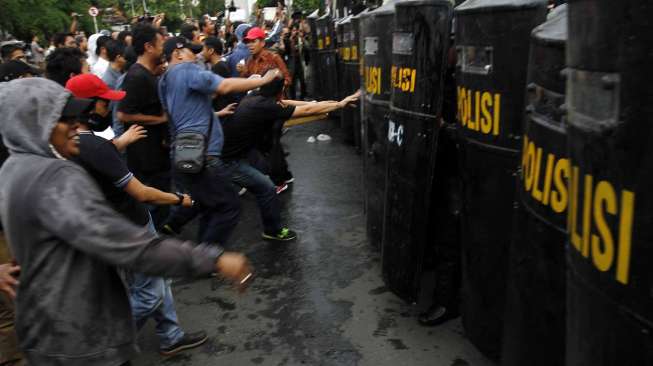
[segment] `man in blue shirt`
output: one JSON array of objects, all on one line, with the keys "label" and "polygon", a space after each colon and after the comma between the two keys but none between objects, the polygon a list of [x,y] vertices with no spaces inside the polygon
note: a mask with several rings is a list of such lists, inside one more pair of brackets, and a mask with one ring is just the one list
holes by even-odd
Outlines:
[{"label": "man in blue shirt", "polygon": [[[159,80],[159,94],[162,104],[169,114],[170,132],[173,139],[181,132],[194,132],[203,134],[207,139],[207,157],[203,170],[197,174],[174,172],[175,184],[192,195],[198,204],[196,209],[202,216],[200,222],[199,235],[202,240],[213,242],[225,243],[237,223],[240,207],[239,197],[232,184],[230,174],[221,158],[221,154],[224,141],[221,125],[212,108],[212,99],[215,94],[222,95],[235,92],[243,92],[260,87],[275,79],[280,74],[278,70],[272,70],[263,77],[258,79],[229,78],[224,79],[210,71],[201,69],[195,62],[196,58],[195,54],[201,52],[202,46],[192,44],[183,37],[173,37],[164,42],[164,54],[169,64],[169,69]],[[188,212],[173,211],[166,224],[173,231],[178,231],[179,227],[188,219]]]}]

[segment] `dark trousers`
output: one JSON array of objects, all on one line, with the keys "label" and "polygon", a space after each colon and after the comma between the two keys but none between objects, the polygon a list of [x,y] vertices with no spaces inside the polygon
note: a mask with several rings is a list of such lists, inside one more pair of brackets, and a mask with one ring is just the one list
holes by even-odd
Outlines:
[{"label": "dark trousers", "polygon": [[230,181],[230,177],[225,169],[225,163],[218,157],[209,157],[203,170],[198,174],[175,173],[174,177],[175,185],[185,193],[189,193],[195,201],[194,207],[189,209],[175,207],[165,222],[177,231],[196,216],[201,214],[198,241],[225,244],[233,231],[238,222],[240,210],[240,203],[238,195]]},{"label": "dark trousers", "polygon": [[297,84],[299,84],[300,93],[302,98],[306,98],[306,86],[302,64],[301,57],[290,57],[288,61],[289,69],[292,78],[292,82],[289,89],[290,99],[297,100]]},{"label": "dark trousers", "polygon": [[238,185],[247,188],[249,192],[255,195],[260,212],[265,232],[271,234],[277,233],[281,229],[280,208],[280,203],[275,188],[275,184],[263,173],[251,164],[248,156],[241,159],[228,160],[224,162],[225,171],[230,175],[232,181]]},{"label": "dark trousers", "polygon": [[[165,172],[151,173],[145,175],[141,175],[140,179],[143,184],[160,190],[168,193],[171,189],[171,175],[170,171],[163,171]],[[167,217],[170,211],[169,206],[163,205],[146,205],[152,217],[155,227],[158,227]]]}]

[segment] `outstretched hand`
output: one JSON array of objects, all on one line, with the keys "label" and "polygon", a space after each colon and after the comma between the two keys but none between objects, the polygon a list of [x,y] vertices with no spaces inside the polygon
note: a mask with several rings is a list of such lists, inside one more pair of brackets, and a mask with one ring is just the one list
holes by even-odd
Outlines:
[{"label": "outstretched hand", "polygon": [[358,89],[355,93],[344,98],[341,102],[343,105],[344,106],[351,104],[352,104],[358,101],[361,95],[361,91],[359,90]]}]

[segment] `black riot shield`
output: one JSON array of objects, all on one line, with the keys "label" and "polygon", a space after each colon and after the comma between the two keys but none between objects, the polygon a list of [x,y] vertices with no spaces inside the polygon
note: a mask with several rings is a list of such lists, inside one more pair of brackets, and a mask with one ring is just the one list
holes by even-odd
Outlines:
[{"label": "black riot shield", "polygon": [[569,2],[569,31],[567,63],[568,152],[571,161],[569,202],[567,262],[568,268],[567,291],[567,365],[590,366],[627,365],[653,365],[653,192],[653,152],[651,146],[653,103],[651,55],[653,51],[653,3],[646,1],[624,0],[617,3],[607,0],[578,0]]},{"label": "black riot shield", "polygon": [[446,66],[445,58],[448,48],[452,10],[450,2],[446,0],[410,0],[397,3],[395,7],[395,27],[392,44],[391,84],[392,88],[390,120],[388,130],[388,152],[384,234],[382,242],[382,268],[384,279],[390,289],[406,301],[411,302],[418,300],[422,271],[422,265],[430,227],[429,216],[440,114],[441,110],[444,73]]},{"label": "black riot shield", "polygon": [[[351,93],[357,86],[352,85],[353,79],[352,72],[359,72],[351,69],[350,64],[351,41],[349,35],[351,32],[351,16],[347,16],[340,21],[337,25],[337,29],[339,29],[338,46],[339,52],[340,68],[338,98],[340,100]],[[350,108],[346,108],[340,112],[340,121],[345,137],[345,143],[354,144],[353,117],[353,112]]]},{"label": "black riot shield", "polygon": [[392,30],[394,26],[394,0],[376,9],[362,15],[360,23],[360,40],[363,65],[363,105],[362,120],[364,132],[364,149],[365,209],[367,216],[367,227],[368,239],[373,246],[380,248],[382,239],[384,214],[387,148],[388,121],[389,117],[390,83]]},{"label": "black riot shield", "polygon": [[310,78],[307,82],[310,95],[315,98],[319,98],[321,93],[320,70],[318,51],[319,40],[318,35],[318,27],[317,23],[318,15],[318,9],[307,17],[310,28],[311,41],[309,50],[310,70]]},{"label": "black riot shield", "polygon": [[337,99],[338,91],[337,51],[334,47],[334,38],[335,32],[333,26],[333,22],[329,14],[326,14],[317,20],[318,42],[318,48],[319,70],[317,71],[320,75],[319,79],[322,99],[332,100]]},{"label": "black riot shield", "polygon": [[[360,31],[360,17],[363,13],[352,16],[349,37],[350,41],[349,54],[349,62],[345,63],[345,67],[350,69],[349,74],[351,78],[350,83],[352,93],[361,88],[361,70],[360,39],[359,35]],[[351,114],[353,133],[354,145],[359,153],[362,149],[361,124],[361,101],[354,106],[350,106],[342,112]]]},{"label": "black riot shield", "polygon": [[524,130],[521,154],[521,175],[517,186],[518,204],[515,210],[513,230],[514,235],[510,249],[502,355],[502,366],[520,366],[528,364],[534,366],[564,365],[565,335],[565,277],[564,252],[566,237],[566,220],[568,197],[567,183],[569,174],[569,162],[566,151],[566,130],[563,122],[565,50],[567,35],[567,7],[563,5],[553,10],[545,23],[535,28],[532,34],[528,78],[528,103],[524,120]]},{"label": "black riot shield", "polygon": [[463,299],[461,310],[465,331],[472,342],[489,357],[497,358],[500,352],[504,308],[506,275],[512,224],[514,197],[522,127],[530,36],[532,29],[546,18],[547,0],[468,0],[455,9],[456,22],[458,122],[464,139],[461,170],[464,194],[464,210],[462,220],[462,241]]}]

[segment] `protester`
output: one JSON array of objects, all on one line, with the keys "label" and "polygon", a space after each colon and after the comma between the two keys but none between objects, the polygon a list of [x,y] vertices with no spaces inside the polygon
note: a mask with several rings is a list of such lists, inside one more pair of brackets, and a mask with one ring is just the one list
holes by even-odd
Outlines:
[{"label": "protester", "polygon": [[39,40],[38,36],[33,36],[32,41],[30,45],[31,55],[32,53],[32,63],[33,63],[39,67],[43,67],[44,59],[44,54],[45,50],[40,46],[38,42]]},{"label": "protester", "polygon": [[[126,74],[124,71],[130,69],[132,65],[137,62],[137,56],[134,51],[132,46],[128,46],[124,48],[124,52],[122,56],[124,60],[124,66],[122,66],[122,73],[115,82],[115,84],[111,84],[107,83],[112,89],[122,89],[122,85]],[[111,103],[112,115],[112,129],[116,137],[119,137],[124,131],[124,126],[118,117],[118,112],[117,108],[119,103],[114,102]],[[107,76],[106,72],[104,76]],[[118,68],[121,66],[117,66]]]},{"label": "protester", "polygon": [[59,83],[60,85],[65,86],[66,82],[73,76],[90,72],[89,67],[86,61],[86,56],[78,48],[64,47],[55,49],[46,59],[46,77]]},{"label": "protester", "polygon": [[215,37],[215,20],[217,19],[210,17],[208,14],[201,17],[198,24],[201,32],[198,38],[198,42],[202,42],[208,37]]},{"label": "protester", "polygon": [[78,48],[85,54],[88,50],[88,40],[84,34],[80,34],[76,36],[75,37],[75,44],[76,42]]},{"label": "protester", "polygon": [[185,38],[189,41],[196,44],[199,43],[199,33],[198,29],[195,25],[187,23],[186,23],[181,26],[180,31],[180,35]]},{"label": "protester", "polygon": [[21,277],[18,286],[16,328],[21,347],[31,365],[121,365],[134,357],[137,351],[134,330],[126,291],[115,266],[146,273],[169,276],[201,276],[216,271],[233,280],[243,280],[250,273],[246,259],[238,254],[227,253],[213,244],[193,244],[170,238],[158,238],[141,227],[134,225],[113,210],[93,180],[83,168],[67,160],[79,155],[78,117],[93,101],[72,98],[60,85],[42,78],[28,78],[9,82],[0,89],[0,114],[7,117],[0,120],[0,130],[11,153],[0,171],[0,213],[11,249],[21,267]]},{"label": "protester", "polygon": [[112,40],[106,44],[106,54],[110,65],[102,76],[102,80],[112,89],[115,89],[119,78],[124,72],[126,61],[124,56],[125,50],[125,44],[119,41],[114,41]]},{"label": "protester", "polygon": [[121,31],[118,35],[117,40],[123,42],[128,46],[131,46],[132,44],[132,34],[130,31],[124,30],[125,31]]},{"label": "protester", "polygon": [[110,62],[107,55],[107,44],[110,42],[114,42],[111,37],[107,36],[99,36],[96,41],[96,46],[95,53],[97,57],[97,61],[91,66],[91,73],[101,78],[109,67]]},{"label": "protester", "polygon": [[240,72],[244,69],[244,61],[240,67],[237,65],[241,65],[241,61],[247,60],[250,56],[250,52],[248,46],[244,43],[244,39],[248,31],[253,27],[250,25],[245,23],[237,26],[235,32],[238,42],[234,49],[227,59],[228,66],[232,73],[232,77],[236,77],[240,76]]},{"label": "protester", "polygon": [[280,56],[265,49],[265,33],[261,28],[253,27],[247,33],[243,41],[246,43],[251,55],[247,60],[244,68],[241,73],[241,76],[248,77],[254,74],[262,75],[265,71],[276,68],[282,72],[284,80],[284,87],[288,87],[291,82],[291,78],[286,66]]},{"label": "protester", "polygon": [[27,62],[26,56],[24,50],[24,46],[23,42],[17,41],[12,41],[4,43],[0,46],[0,58],[5,62],[13,60],[19,60],[25,62]]},{"label": "protester", "polygon": [[[159,86],[159,93],[170,116],[170,127],[172,136],[176,139],[180,133],[195,132],[203,135],[207,145],[205,162],[202,170],[197,173],[185,173],[181,171],[175,171],[175,184],[191,194],[197,200],[202,216],[199,235],[202,239],[225,243],[237,223],[240,205],[237,193],[231,183],[220,155],[224,141],[220,122],[212,110],[211,99],[215,93],[222,95],[235,92],[244,92],[261,86],[273,80],[278,75],[278,70],[272,70],[260,79],[222,78],[209,71],[203,70],[195,64],[195,54],[203,50],[182,37],[175,37],[166,41],[164,47],[165,56],[170,65],[168,70],[161,80]],[[167,231],[177,232],[189,217],[174,211],[172,217],[167,220]],[[279,234],[281,227],[273,227],[276,231],[271,234]],[[286,230],[287,236],[294,233]]]},{"label": "protester", "polygon": [[[115,210],[137,225],[150,228],[152,232],[156,233],[148,211],[140,202],[162,205],[182,205],[189,207],[193,204],[190,196],[164,192],[144,185],[130,172],[118,151],[135,141],[144,137],[142,126],[134,125],[118,139],[110,141],[94,135],[92,131],[99,132],[103,131],[111,124],[110,101],[114,102],[123,99],[126,92],[112,90],[94,75],[86,74],[71,78],[65,86],[76,97],[94,99],[93,110],[82,120],[79,130],[79,156],[74,160],[78,162],[89,172],[99,185],[105,197]],[[171,355],[183,350],[198,346],[206,341],[207,337],[203,331],[190,334],[183,332],[179,326],[169,283],[162,277],[149,276],[142,273],[130,273],[126,276],[129,287],[132,313],[138,329],[142,328],[149,317],[157,322],[157,333],[160,339],[160,352],[164,355]]]},{"label": "protester", "polygon": [[57,33],[52,37],[53,43],[55,48],[68,47],[77,47],[77,45],[75,41],[74,34],[70,33],[60,32],[61,33]]},{"label": "protester", "polygon": [[97,62],[98,58],[96,53],[97,43],[98,38],[102,36],[102,34],[97,33],[92,35],[88,38],[87,47],[87,59],[89,66],[91,66]]},{"label": "protester", "polygon": [[[133,124],[143,125],[147,132],[147,138],[136,142],[128,147],[126,151],[128,166],[135,176],[145,184],[164,191],[168,190],[171,184],[170,171],[168,127],[168,117],[163,111],[157,90],[157,69],[161,63],[161,57],[163,50],[163,37],[152,25],[145,23],[139,23],[133,29],[133,48],[138,57],[137,62],[129,68],[122,84],[122,89],[127,92],[127,96],[117,105],[117,116],[127,130]],[[167,215],[166,210],[151,206],[151,212],[157,227]]]},{"label": "protester", "polygon": [[292,81],[289,90],[289,95],[291,99],[299,99],[297,96],[297,84],[299,84],[299,92],[302,99],[306,98],[306,84],[304,74],[303,60],[304,56],[304,47],[305,41],[303,32],[298,25],[291,27],[291,32],[287,43],[286,52],[287,59],[286,62],[290,72]]},{"label": "protester", "polygon": [[[204,44],[202,52],[203,59],[206,60],[209,65],[212,72],[224,78],[230,77],[227,62],[222,60],[223,44],[221,40],[215,37],[208,37],[204,40]],[[213,99],[213,108],[216,112],[221,111],[234,103],[238,103],[234,93],[230,94],[224,95]],[[219,115],[222,119],[223,117],[228,118],[230,115]]]}]

